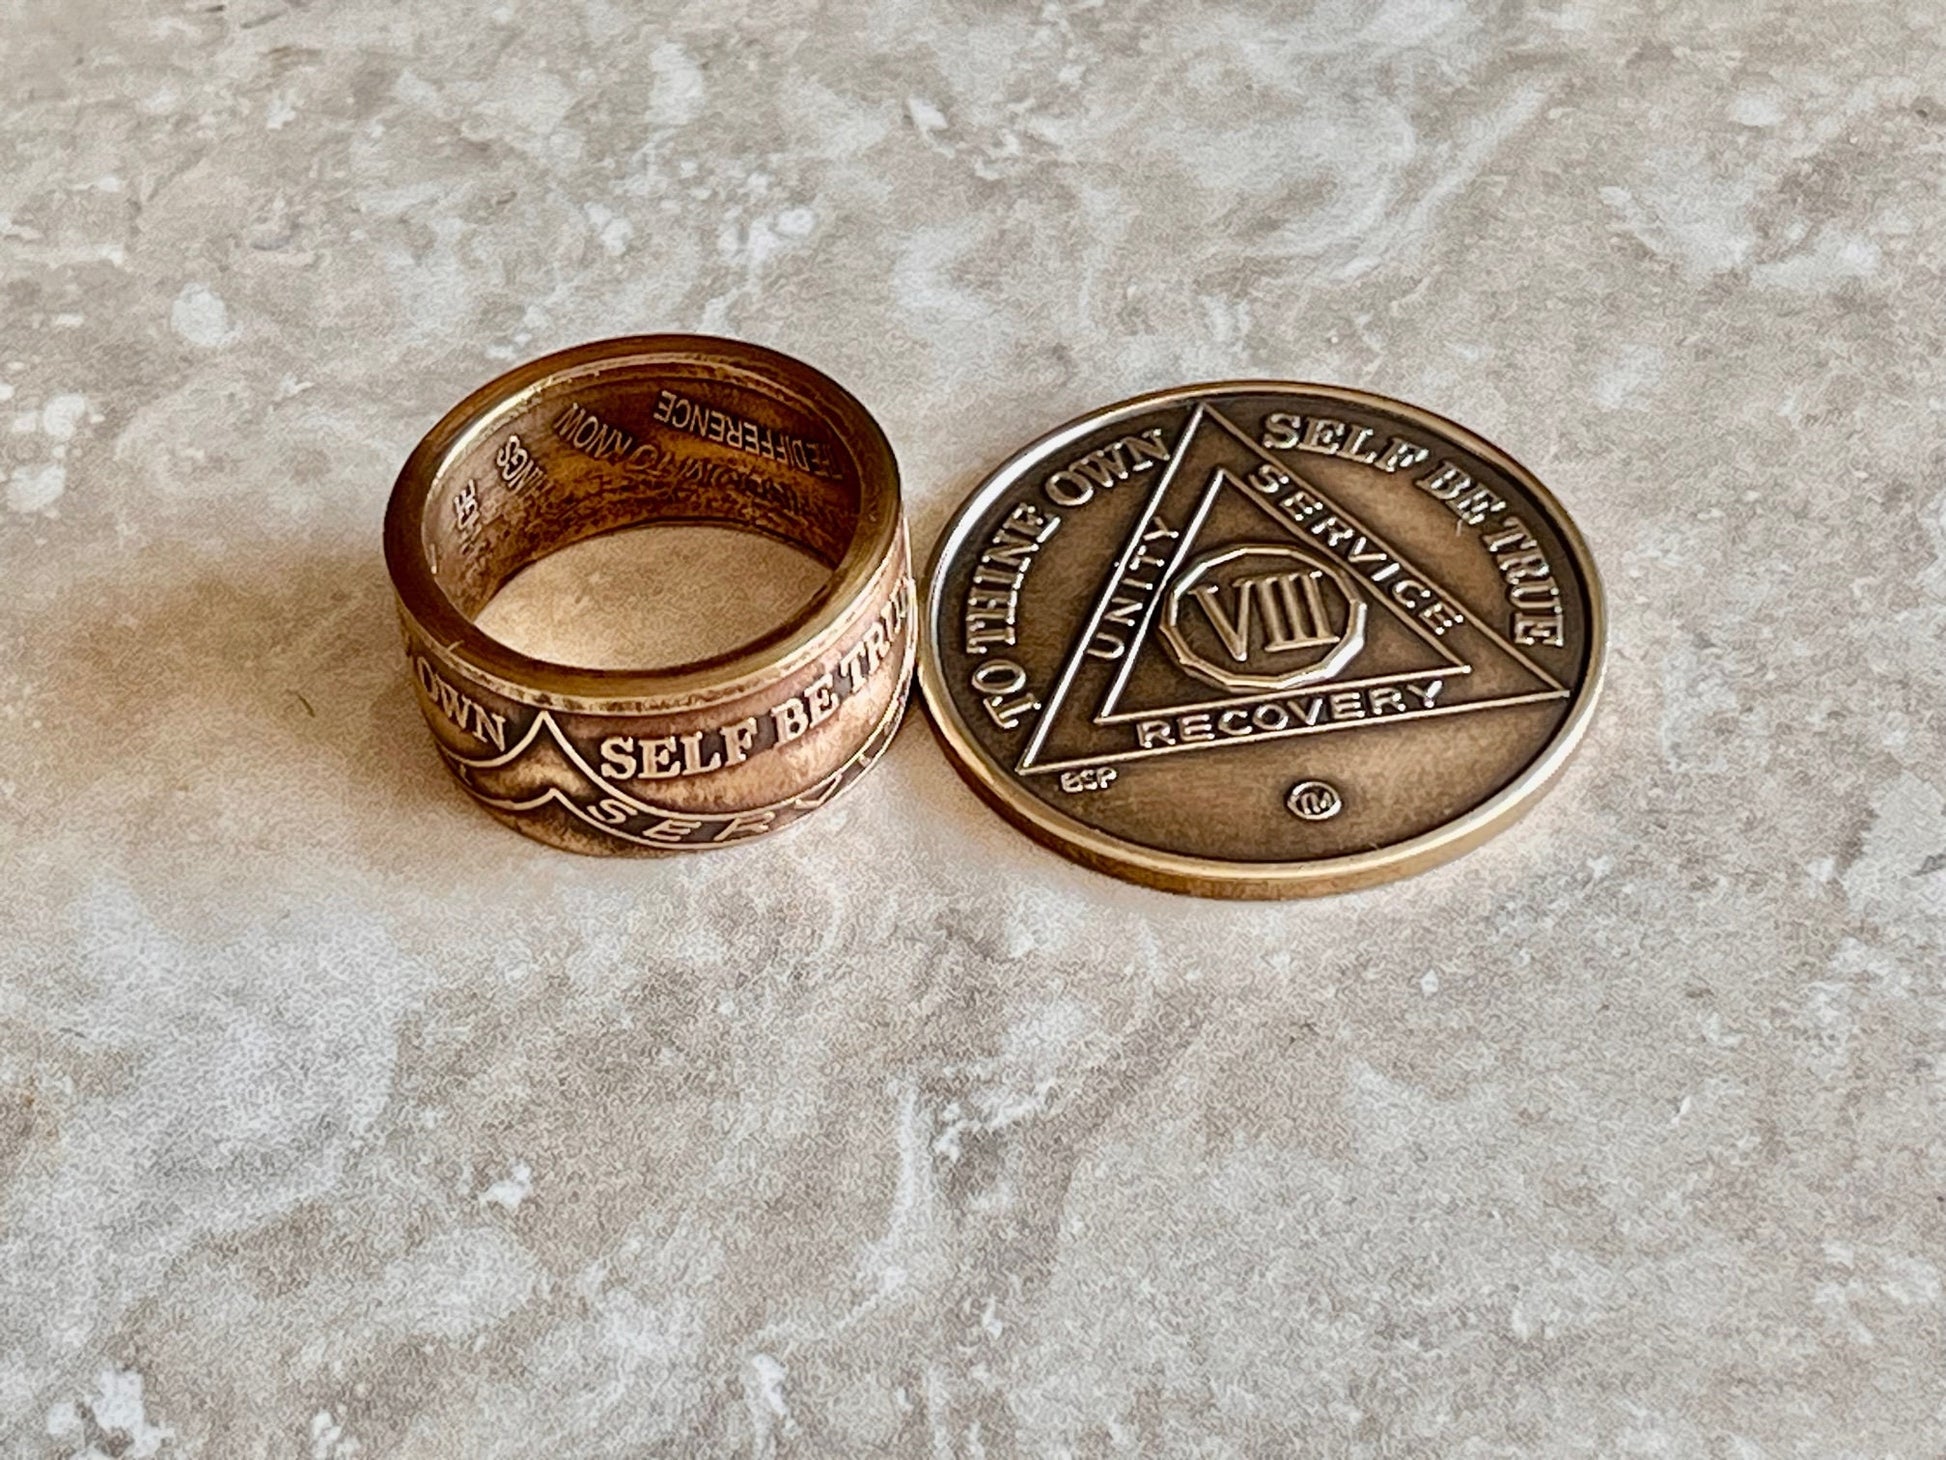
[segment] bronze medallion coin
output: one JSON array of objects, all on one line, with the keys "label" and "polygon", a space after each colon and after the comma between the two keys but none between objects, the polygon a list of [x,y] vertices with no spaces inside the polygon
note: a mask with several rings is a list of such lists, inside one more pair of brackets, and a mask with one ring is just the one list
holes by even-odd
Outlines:
[{"label": "bronze medallion coin", "polygon": [[1482,438],[1426,410],[1352,389],[1280,382],[1228,382],[1145,395],[1069,423],[1018,453],[979,485],[939,542],[926,588],[920,681],[948,753],[978,793],[1040,841],[1099,870],[1164,888],[1217,896],[1280,897],[1346,890],[1395,878],[1455,856],[1510,822],[1556,777],[1587,726],[1600,677],[1604,632],[1600,585],[1585,543],[1559,504],[1531,473]]}]

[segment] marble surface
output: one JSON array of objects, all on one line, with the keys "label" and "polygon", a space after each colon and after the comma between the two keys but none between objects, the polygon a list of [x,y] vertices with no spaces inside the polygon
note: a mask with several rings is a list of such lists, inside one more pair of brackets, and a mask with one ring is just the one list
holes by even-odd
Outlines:
[{"label": "marble surface", "polygon": [[[1940,332],[1946,13],[1933,0],[1194,3],[465,4],[0,0],[0,1445],[29,1457],[1249,1456],[1937,1456],[1946,1446],[1946,382]],[[1303,905],[1219,906],[1121,887],[1038,851],[971,800],[918,722],[856,793],[786,838],[681,863],[602,863],[557,855],[491,825],[441,774],[406,687],[377,543],[381,504],[402,455],[457,396],[516,359],[590,337],[654,327],[732,332],[809,357],[870,403],[900,451],[921,546],[988,464],[1066,416],[1147,387],[1253,373],[1341,380],[1404,396],[1465,420],[1539,469],[1585,526],[1612,591],[1612,686],[1590,744],[1556,793],[1522,826],[1460,862],[1389,889]]]}]

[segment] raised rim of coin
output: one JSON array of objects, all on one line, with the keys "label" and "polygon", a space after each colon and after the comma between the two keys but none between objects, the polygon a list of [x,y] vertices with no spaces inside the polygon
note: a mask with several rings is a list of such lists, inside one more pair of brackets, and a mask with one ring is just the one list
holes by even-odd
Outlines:
[{"label": "raised rim of coin", "polygon": [[[1446,862],[1486,840],[1520,817],[1558,777],[1585,736],[1600,696],[1607,658],[1605,593],[1592,556],[1578,527],[1551,491],[1515,458],[1476,432],[1432,411],[1370,391],[1306,381],[1235,379],[1192,384],[1145,393],[1074,418],[1024,446],[983,479],[959,506],[932,549],[926,569],[918,678],[933,726],[955,769],[982,799],[1038,842],[1070,859],[1117,877],[1172,891],[1215,897],[1268,899],[1330,894],[1384,883]],[[944,677],[937,644],[946,569],[990,507],[1062,448],[1144,412],[1214,396],[1307,395],[1390,414],[1448,440],[1508,476],[1546,512],[1550,527],[1569,550],[1586,600],[1586,666],[1562,723],[1539,753],[1505,785],[1476,805],[1427,832],[1366,852],[1301,861],[1233,861],[1172,852],[1109,834],[1020,789],[1011,773],[979,748]]]}]

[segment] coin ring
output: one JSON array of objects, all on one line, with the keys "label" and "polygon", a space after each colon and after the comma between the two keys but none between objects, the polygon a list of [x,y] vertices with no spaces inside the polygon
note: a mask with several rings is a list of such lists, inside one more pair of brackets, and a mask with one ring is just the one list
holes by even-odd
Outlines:
[{"label": "coin ring", "polygon": [[[385,518],[384,549],[403,631],[410,681],[442,758],[462,787],[494,817],[533,839],[579,853],[637,855],[720,847],[771,833],[822,807],[873,764],[895,734],[913,675],[912,588],[896,461],[882,430],[854,396],[808,365],[761,346],[695,335],[646,335],[594,342],[532,360],[479,388],[440,420],[412,452],[396,481]],[[498,588],[523,567],[570,543],[629,527],[665,522],[710,523],[757,531],[804,549],[831,569],[827,582],[792,619],[737,649],[653,670],[582,668],[528,656],[484,634],[473,621]]]},{"label": "coin ring", "polygon": [[[934,546],[923,592],[919,684],[947,758],[979,797],[1044,846],[1103,873],[1169,890],[1225,898],[1279,898],[1345,892],[1418,872],[1464,853],[1512,823],[1557,779],[1586,734],[1599,694],[1605,662],[1605,606],[1598,572],[1578,529],[1548,489],[1514,458],[1469,429],[1414,405],[1355,389],[1303,382],[1247,380],[1199,384],[1138,396],[1072,420],[1018,451],[975,487]],[[1350,734],[1310,739],[1315,699],[1344,694],[1341,678],[1300,686],[1283,702],[1241,690],[1226,712],[1203,687],[1195,712],[1173,723],[1207,743],[1167,745],[1167,761],[1112,738],[1142,730],[1113,700],[1131,680],[1125,670],[1106,695],[1075,690],[1090,629],[1113,622],[1137,625],[1134,652],[1165,637],[1142,638],[1191,552],[1142,562],[1148,509],[1169,499],[1149,488],[1196,452],[1198,421],[1226,442],[1238,471],[1284,466],[1299,485],[1315,478],[1324,457],[1344,453],[1329,471],[1367,471],[1392,432],[1431,448],[1421,494],[1400,488],[1431,515],[1409,526],[1418,544],[1398,561],[1440,553],[1440,543],[1512,532],[1504,523],[1465,522],[1453,483],[1436,475],[1447,452],[1530,516],[1562,584],[1568,627],[1561,649],[1524,651],[1536,660],[1550,654],[1556,691],[1434,710],[1473,736],[1496,715],[1552,717],[1471,800],[1443,810],[1437,784],[1413,811],[1421,824],[1398,835],[1359,841],[1364,826],[1429,772],[1409,756],[1390,751],[1381,775],[1324,775],[1344,796],[1340,812],[1312,822],[1285,807],[1293,781],[1317,777],[1308,748],[1363,743]],[[1376,550],[1335,559],[1354,573],[1379,625],[1396,634],[1385,586],[1399,569]],[[1245,796],[1227,773],[1225,730],[1256,733],[1292,753],[1282,762],[1258,761]],[[1493,559],[1482,557],[1466,570],[1504,594],[1494,637],[1515,656],[1509,606],[1533,595],[1532,584],[1497,581]],[[1257,435],[1270,407],[1309,400],[1322,434]],[[1265,525],[1260,513],[1250,537],[1317,551],[1324,517]],[[1431,689],[1430,674],[1366,676],[1364,712],[1399,703],[1398,681]],[[1258,847],[1209,851],[1251,816],[1266,830]],[[985,693],[974,672],[1001,687],[979,640],[1004,657],[1006,694]],[[1279,496],[1247,493],[1242,513],[1283,511]],[[1193,536],[1203,517],[1186,512],[1153,525]],[[1051,721],[1077,745],[1051,754],[1044,732]],[[1336,848],[1316,855],[1286,850],[1301,836]],[[1116,524],[1079,542],[1092,512]],[[1384,427],[1378,436],[1333,433],[1345,425]],[[1493,596],[1476,580],[1465,599],[1483,604]],[[1327,541],[1360,517],[1346,510]],[[1120,582],[1139,590],[1117,599]]]}]

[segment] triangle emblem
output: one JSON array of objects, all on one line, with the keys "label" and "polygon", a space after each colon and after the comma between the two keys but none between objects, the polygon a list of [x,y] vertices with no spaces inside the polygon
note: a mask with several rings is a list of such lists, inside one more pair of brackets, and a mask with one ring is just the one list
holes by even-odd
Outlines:
[{"label": "triangle emblem", "polygon": [[1285,737],[1352,731],[1391,723],[1567,697],[1560,684],[1327,493],[1270,455],[1218,411],[1198,405],[1098,594],[1016,766],[1020,774],[1044,774]]}]

